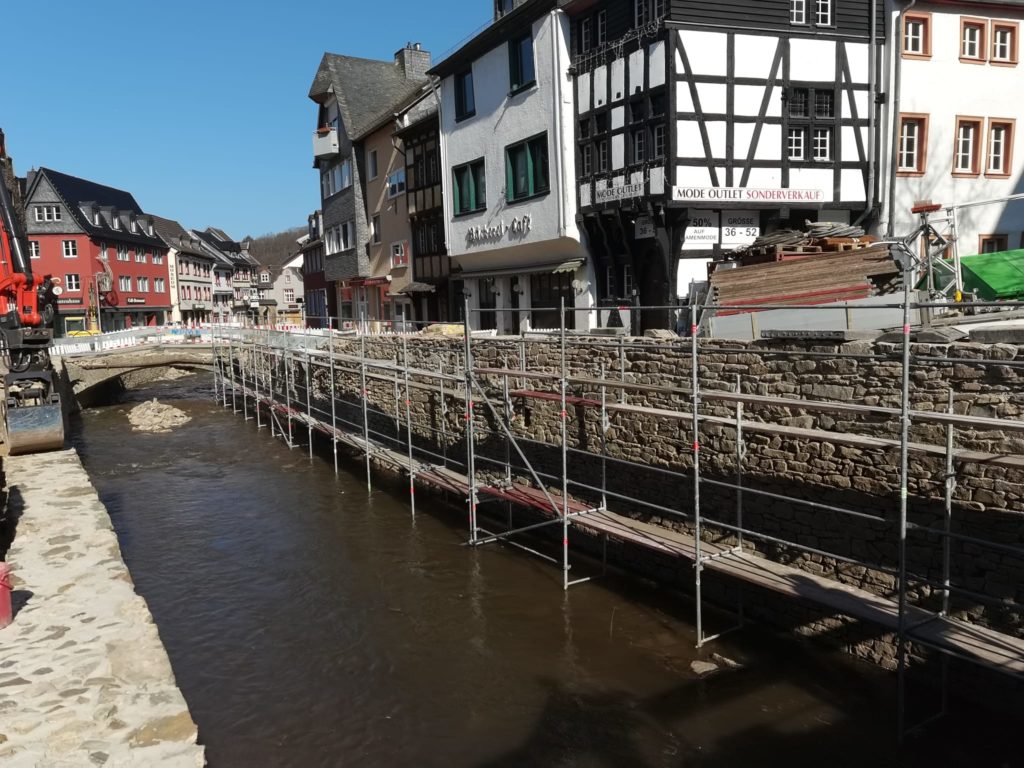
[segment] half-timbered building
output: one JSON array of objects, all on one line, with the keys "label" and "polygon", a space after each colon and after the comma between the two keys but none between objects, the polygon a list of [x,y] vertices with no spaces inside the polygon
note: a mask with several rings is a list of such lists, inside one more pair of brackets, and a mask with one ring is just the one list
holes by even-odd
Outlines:
[{"label": "half-timbered building", "polygon": [[665,304],[676,297],[677,267],[687,274],[685,257],[709,258],[716,252],[750,242],[759,233],[801,224],[806,219],[868,222],[874,214],[878,184],[872,160],[877,157],[879,71],[884,14],[881,0],[580,0],[567,0],[562,7],[572,17],[579,201],[596,262],[600,298],[616,301],[634,296],[644,305]]}]

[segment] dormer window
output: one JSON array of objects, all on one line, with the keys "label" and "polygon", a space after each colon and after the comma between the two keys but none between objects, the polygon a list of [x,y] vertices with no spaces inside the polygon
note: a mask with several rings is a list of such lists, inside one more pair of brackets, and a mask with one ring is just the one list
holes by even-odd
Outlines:
[{"label": "dormer window", "polygon": [[136,233],[137,229],[137,223],[134,217],[129,218],[129,229],[131,233]]},{"label": "dormer window", "polygon": [[111,225],[114,230],[120,230],[120,218],[116,212],[111,215]]},{"label": "dormer window", "polygon": [[500,18],[510,12],[515,7],[515,0],[496,0],[495,7],[495,17]]}]

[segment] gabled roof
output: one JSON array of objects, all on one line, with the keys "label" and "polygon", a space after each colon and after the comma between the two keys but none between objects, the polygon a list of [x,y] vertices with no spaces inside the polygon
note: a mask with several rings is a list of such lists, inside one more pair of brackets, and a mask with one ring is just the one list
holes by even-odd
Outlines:
[{"label": "gabled roof", "polygon": [[182,227],[179,222],[153,215],[154,227],[156,232],[169,248],[173,248],[180,252],[209,259],[210,254],[202,250],[199,244],[194,242],[194,236]]},{"label": "gabled roof", "polygon": [[[89,236],[105,237],[118,241],[163,247],[164,243],[155,233],[150,237],[143,228],[133,233],[122,219],[116,229],[112,226],[111,215],[116,211],[120,220],[122,215],[141,217],[146,216],[133,196],[128,192],[43,167],[35,174],[27,191],[26,200],[30,200],[41,179],[46,178],[76,221]],[[82,205],[91,205],[100,216],[99,221],[83,214]]]},{"label": "gabled roof", "polygon": [[203,241],[214,254],[220,256],[235,265],[257,266],[256,261],[243,249],[241,244],[230,239],[223,230],[210,227],[203,231],[193,230],[195,235]]},{"label": "gabled roof", "polygon": [[308,95],[314,101],[320,102],[333,90],[338,102],[340,114],[346,133],[353,139],[361,138],[398,104],[407,100],[427,82],[427,78],[416,76],[408,77],[400,64],[395,62],[366,59],[329,53],[325,53],[322,59]]}]

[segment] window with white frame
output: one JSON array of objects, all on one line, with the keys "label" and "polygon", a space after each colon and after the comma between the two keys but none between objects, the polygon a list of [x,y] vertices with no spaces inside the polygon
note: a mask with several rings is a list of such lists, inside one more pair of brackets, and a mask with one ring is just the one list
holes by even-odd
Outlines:
[{"label": "window with white frame", "polygon": [[290,304],[295,302],[295,288],[284,288],[283,291],[283,298],[286,303]]},{"label": "window with white frame", "polygon": [[634,0],[634,26],[639,27],[645,25],[650,20],[649,5],[650,0]]},{"label": "window with white frame", "polygon": [[963,60],[984,61],[986,21],[982,20],[961,19],[961,50],[960,55]]},{"label": "window with white frame", "polygon": [[380,215],[378,214],[371,217],[371,228],[372,242],[378,245],[381,241],[381,224]]},{"label": "window with white frame", "polygon": [[815,0],[815,26],[832,26],[832,0]]},{"label": "window with white frame", "polygon": [[116,257],[118,261],[129,261],[128,253],[128,249],[126,245],[116,245]]},{"label": "window with white frame", "polygon": [[898,171],[904,173],[923,173],[925,168],[926,130],[926,118],[922,116],[901,116],[898,157]]},{"label": "window with white frame", "polygon": [[161,293],[165,292],[165,282],[164,278],[154,278],[154,291],[157,293]]},{"label": "window with white frame", "polygon": [[135,251],[135,263],[147,263],[146,253],[144,249],[138,246]]},{"label": "window with white frame", "polygon": [[40,250],[40,245],[39,241],[35,240],[29,240],[30,256],[31,259],[41,259]]},{"label": "window with white frame", "polygon": [[583,176],[589,176],[593,171],[593,158],[592,147],[589,143],[581,146],[581,171]]},{"label": "window with white frame", "polygon": [[120,290],[125,291],[130,291],[131,287],[131,277],[123,275],[118,277],[118,285]]},{"label": "window with white frame", "polygon": [[592,40],[593,22],[592,18],[588,17],[581,20],[578,27],[579,33],[578,39],[577,52],[582,54],[590,51],[593,42]]},{"label": "window with white frame", "polygon": [[78,254],[77,241],[73,240],[62,240],[62,253],[65,258],[70,258],[77,257]]},{"label": "window with white frame", "polygon": [[111,225],[114,230],[120,230],[121,226],[120,217],[115,213],[111,213]]},{"label": "window with white frame", "polygon": [[405,192],[406,186],[406,172],[405,168],[401,168],[391,173],[387,178],[387,197],[391,199]]},{"label": "window with white frame", "polygon": [[152,263],[155,265],[162,265],[164,262],[164,256],[162,252],[158,251],[154,251],[152,255]]},{"label": "window with white frame", "polygon": [[391,268],[405,267],[408,263],[408,256],[404,240],[397,242],[391,244]]},{"label": "window with white frame", "polygon": [[70,273],[65,275],[65,287],[67,291],[73,292],[77,292],[81,290],[80,274]]},{"label": "window with white frame", "polygon": [[99,258],[102,260],[109,260],[109,250],[106,243],[101,241],[99,244]]},{"label": "window with white frame", "polygon": [[909,56],[920,56],[925,57],[931,55],[930,27],[931,19],[931,14],[913,14],[907,13],[904,18],[903,48],[902,53]]},{"label": "window with white frame", "polygon": [[653,15],[655,19],[660,19],[665,16],[666,8],[666,0],[654,0],[654,11]]},{"label": "window with white frame", "polygon": [[337,166],[336,167],[338,175],[338,190],[340,191],[346,189],[352,185],[352,165],[351,160],[346,159]]},{"label": "window with white frame", "polygon": [[790,0],[790,24],[807,24],[807,0]]},{"label": "window with white frame", "polygon": [[641,164],[646,158],[646,128],[641,128],[633,132],[632,138],[633,164]]},{"label": "window with white frame", "polygon": [[957,124],[954,157],[954,173],[959,174],[976,175],[979,171],[979,144],[978,139],[981,127],[980,121],[975,119],[958,118]]},{"label": "window with white frame", "polygon": [[827,161],[832,159],[832,128],[815,128],[813,131],[812,156],[815,161]]},{"label": "window with white frame", "polygon": [[1013,122],[1005,120],[993,120],[989,122],[986,175],[1005,176],[1010,174],[1010,163],[1012,156],[1012,134]]},{"label": "window with white frame", "polygon": [[608,171],[609,163],[609,145],[607,139],[603,139],[597,142],[597,172],[603,173]]},{"label": "window with white frame", "polygon": [[137,288],[138,292],[149,292],[149,282],[148,277],[140,276],[136,278]]},{"label": "window with white frame", "polygon": [[54,205],[34,206],[34,216],[36,222],[53,222],[62,220],[62,214],[60,206]]},{"label": "window with white frame", "polygon": [[595,42],[597,46],[601,46],[607,42],[607,15],[605,10],[601,10],[596,15],[596,33]]},{"label": "window with white frame", "polygon": [[1017,35],[1019,26],[1016,22],[1012,23],[992,22],[992,41],[991,62],[997,64],[1017,64]]},{"label": "window with white frame", "polygon": [[791,160],[803,160],[806,158],[805,135],[805,130],[802,128],[789,128],[787,138],[787,157]]},{"label": "window with white frame", "polygon": [[653,130],[653,137],[652,158],[659,159],[664,158],[665,154],[665,126],[662,122],[654,125]]}]

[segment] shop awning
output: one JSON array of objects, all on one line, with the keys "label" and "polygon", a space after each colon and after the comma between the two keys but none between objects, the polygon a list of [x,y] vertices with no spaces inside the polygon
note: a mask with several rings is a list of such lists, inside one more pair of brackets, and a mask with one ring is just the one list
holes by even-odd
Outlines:
[{"label": "shop awning", "polygon": [[553,273],[572,272],[579,268],[584,262],[583,257],[569,260],[529,266],[520,266],[496,269],[486,269],[460,272],[452,275],[453,279],[464,279],[494,277],[522,274]]},{"label": "shop awning", "polygon": [[387,296],[397,297],[411,294],[424,293],[432,293],[436,291],[436,286],[430,284],[419,282],[411,282],[397,290],[392,289]]}]

